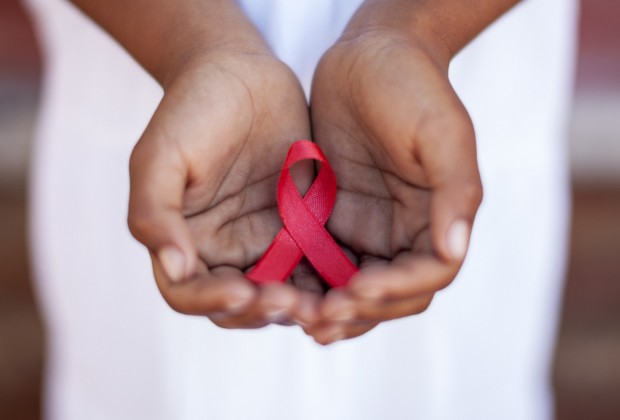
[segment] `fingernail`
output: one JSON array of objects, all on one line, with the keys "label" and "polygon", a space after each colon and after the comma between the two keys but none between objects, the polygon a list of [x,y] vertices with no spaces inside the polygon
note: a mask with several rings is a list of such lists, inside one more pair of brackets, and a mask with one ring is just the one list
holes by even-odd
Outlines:
[{"label": "fingernail", "polygon": [[177,282],[183,279],[185,271],[185,256],[176,246],[167,246],[159,251],[158,257],[164,270],[172,282]]},{"label": "fingernail", "polygon": [[281,308],[277,308],[271,310],[266,313],[266,317],[268,321],[272,323],[275,322],[281,321],[287,317],[287,309]]},{"label": "fingernail", "polygon": [[297,317],[294,317],[292,321],[302,327],[306,327],[310,325],[309,323]]},{"label": "fingernail", "polygon": [[361,297],[372,300],[377,300],[381,298],[383,293],[381,286],[378,281],[370,281],[366,282],[360,282],[355,285],[352,289],[353,293]]},{"label": "fingernail", "polygon": [[346,305],[348,306],[343,306],[338,308],[326,317],[329,319],[335,321],[349,321],[353,319],[355,315],[355,311],[353,307]]},{"label": "fingernail", "polygon": [[227,304],[227,311],[228,313],[232,313],[241,312],[241,310],[248,306],[248,300],[246,299],[242,299],[244,300],[239,300],[231,302]]},{"label": "fingernail", "polygon": [[447,244],[448,250],[453,259],[458,260],[464,259],[468,247],[470,230],[468,222],[463,221],[455,221],[449,229],[447,236]]},{"label": "fingernail", "polygon": [[251,303],[255,296],[254,291],[252,287],[245,287],[241,285],[235,285],[227,290],[227,292],[223,298],[224,302],[225,312],[228,314],[234,314],[244,311]]}]

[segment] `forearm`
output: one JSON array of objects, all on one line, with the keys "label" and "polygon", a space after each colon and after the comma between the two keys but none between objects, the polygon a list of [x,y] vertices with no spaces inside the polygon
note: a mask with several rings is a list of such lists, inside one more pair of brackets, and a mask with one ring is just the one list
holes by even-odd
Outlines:
[{"label": "forearm", "polygon": [[76,5],[109,33],[150,73],[164,86],[178,73],[189,60],[217,48],[231,48],[262,52],[267,49],[259,34],[240,9],[234,0],[181,0],[177,1],[161,0],[72,0]]},{"label": "forearm", "polygon": [[413,37],[434,49],[434,53],[438,54],[437,59],[447,64],[454,55],[491,23],[517,3],[520,0],[366,0],[354,16],[348,26],[345,35],[349,34],[353,35],[375,29],[380,29],[394,31],[409,37]]}]

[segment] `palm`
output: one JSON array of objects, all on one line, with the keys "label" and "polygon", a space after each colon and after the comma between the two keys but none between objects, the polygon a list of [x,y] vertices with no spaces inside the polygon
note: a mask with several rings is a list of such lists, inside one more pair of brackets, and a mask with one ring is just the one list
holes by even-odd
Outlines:
[{"label": "palm", "polygon": [[459,236],[459,255],[448,256],[445,238],[448,226],[460,218],[471,221],[479,203],[480,184],[476,165],[473,129],[467,113],[449,83],[445,67],[411,39],[402,38],[390,32],[370,31],[352,37],[347,34],[324,55],[315,74],[311,104],[313,136],[324,150],[338,177],[338,197],[327,227],[333,236],[356,256],[363,273],[353,278],[349,290],[329,292],[322,305],[323,322],[306,329],[318,341],[324,343],[365,333],[379,322],[420,313],[427,308],[435,292],[449,284],[458,271],[464,252],[461,245],[466,238]]},{"label": "palm", "polygon": [[[151,250],[155,277],[162,295],[172,308],[183,313],[205,315],[218,325],[228,328],[256,328],[275,322],[294,322],[311,323],[315,316],[315,295],[301,292],[289,285],[272,285],[254,288],[243,274],[265,251],[281,226],[276,204],[276,183],[288,146],[297,139],[309,137],[308,109],[301,87],[290,70],[264,48],[260,54],[255,50],[245,53],[233,51],[211,52],[188,64],[166,89],[163,100],[134,150],[130,164],[131,184],[129,224],[134,236]],[[303,289],[315,289],[319,284],[315,276],[302,268],[293,273],[290,280]],[[313,174],[312,165],[296,165],[296,176],[302,190],[310,183]]]},{"label": "palm", "polygon": [[429,223],[429,191],[421,186],[408,183],[395,169],[393,164],[387,159],[377,158],[378,154],[371,145],[366,144],[362,136],[361,141],[341,135],[338,142],[330,143],[321,143],[329,157],[333,156],[335,170],[338,176],[338,199],[327,228],[337,239],[348,247],[358,256],[362,265],[377,258],[391,260],[403,251],[418,250],[428,250],[428,237],[425,233]]},{"label": "palm", "polygon": [[[184,200],[183,211],[194,234],[202,262],[211,269],[227,266],[242,270],[255,263],[281,227],[276,204],[276,184],[282,162],[289,145],[297,139],[308,136],[308,115],[304,96],[295,78],[283,64],[271,57],[256,56],[245,62],[246,66],[225,67],[226,63],[201,69],[200,79],[205,81],[204,96],[199,93],[184,96],[189,98],[189,115],[184,116],[195,126],[190,128],[193,140],[181,146],[190,169]],[[204,139],[217,141],[217,145],[205,144]],[[214,119],[203,117],[208,112]]]},{"label": "palm", "polygon": [[[417,62],[407,45],[375,45],[375,49],[367,47],[356,49],[355,42],[335,45],[326,55],[320,65],[314,83],[312,102],[313,127],[315,138],[330,159],[338,177],[338,199],[328,226],[333,235],[360,257],[362,261],[391,260],[403,252],[431,252],[429,233],[431,191],[425,170],[416,158],[412,143],[417,139],[419,122],[430,108],[423,95],[432,81],[420,76],[425,68],[433,65],[427,61]],[[342,80],[335,87],[327,78]],[[442,107],[442,96],[432,107]],[[334,77],[334,72],[345,73]]]}]

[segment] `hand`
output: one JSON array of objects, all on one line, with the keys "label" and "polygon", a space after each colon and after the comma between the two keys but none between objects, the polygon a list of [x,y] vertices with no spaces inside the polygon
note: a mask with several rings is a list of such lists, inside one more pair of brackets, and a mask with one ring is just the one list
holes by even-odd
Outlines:
[{"label": "hand", "polygon": [[[168,304],[178,312],[207,316],[217,325],[228,328],[256,328],[275,322],[312,322],[315,315],[315,295],[286,284],[257,287],[244,278],[244,272],[260,258],[281,226],[276,204],[276,184],[285,154],[293,140],[309,137],[309,115],[304,95],[294,74],[263,46],[246,51],[213,49],[188,63],[166,88],[164,98],[134,150],[130,162],[131,188],[128,223],[132,234],[150,250],[157,285]],[[313,177],[312,167],[297,165],[296,181],[309,185]],[[294,282],[314,285],[311,273],[299,269],[293,276]]]},{"label": "hand", "polygon": [[321,304],[321,321],[305,329],[322,344],[363,334],[381,322],[422,312],[427,308],[436,292],[445,287],[454,279],[465,257],[473,221],[481,199],[482,190],[477,166],[474,131],[469,116],[449,83],[447,72],[448,62],[422,42],[394,31],[377,29],[344,35],[323,57],[316,71],[311,100],[312,127],[315,141],[321,146],[336,172],[339,190],[336,203],[327,227],[334,237],[356,256],[361,270],[345,289],[332,289]]}]

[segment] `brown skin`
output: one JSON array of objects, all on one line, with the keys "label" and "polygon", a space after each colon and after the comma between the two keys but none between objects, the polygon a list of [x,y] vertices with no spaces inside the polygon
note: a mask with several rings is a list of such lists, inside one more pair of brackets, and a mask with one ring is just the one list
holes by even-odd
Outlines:
[{"label": "brown skin", "polygon": [[[157,285],[164,298],[173,309],[183,313],[207,316],[217,325],[228,328],[258,328],[273,322],[311,324],[316,316],[316,295],[284,283],[257,288],[245,278],[242,272],[257,261],[281,227],[274,193],[282,162],[291,143],[297,138],[310,138],[308,107],[299,83],[290,69],[274,56],[256,30],[233,1],[193,1],[174,2],[151,0],[147,2],[118,0],[107,2],[79,0],[77,4],[112,34],[164,87],[164,97],[132,154],[130,165],[131,188],[128,222],[132,234],[150,250]],[[314,172],[310,165],[298,167],[297,181],[308,185]],[[305,270],[298,270],[291,279],[295,284],[317,281]]]},{"label": "brown skin", "polygon": [[[207,316],[220,326],[230,328],[256,328],[272,322],[296,322],[305,325],[305,331],[324,344],[363,334],[380,322],[421,312],[427,307],[435,292],[451,283],[461,265],[466,248],[451,250],[448,239],[451,226],[460,221],[466,225],[466,242],[481,196],[473,129],[468,116],[447,79],[448,63],[454,54],[516,1],[505,0],[435,1],[409,0],[367,0],[353,17],[341,39],[323,56],[313,83],[311,121],[301,87],[289,69],[274,56],[233,0],[167,2],[163,0],[73,1],[118,40],[163,85],[165,96],[132,154],[129,223],[132,234],[150,250],[157,284],[166,301],[179,312]],[[243,277],[243,271],[256,262],[281,226],[275,205],[275,187],[281,163],[290,144],[298,138],[310,138],[310,121],[314,139],[323,147],[338,175],[340,192],[327,229],[361,260],[361,272],[347,289],[330,291],[324,299],[302,289],[315,289],[318,280],[302,266],[290,279],[298,288],[285,284],[257,288]],[[295,177],[305,188],[314,173],[310,166],[299,166]]]},{"label": "brown skin", "polygon": [[[326,321],[351,320],[355,333],[342,333],[334,323],[314,325],[306,330],[321,342],[329,342],[331,337],[348,337],[364,332],[359,323],[372,327],[377,323],[418,313],[427,308],[435,292],[448,285],[458,272],[464,255],[451,256],[446,243],[450,225],[457,221],[465,222],[469,230],[481,199],[482,190],[476,162],[475,135],[468,116],[437,63],[420,47],[396,35],[366,34],[341,41],[326,54],[317,71],[311,105],[315,139],[332,162],[339,181],[338,199],[327,228],[339,241],[353,251],[362,262],[360,275],[353,278],[349,290],[328,293],[321,310]],[[377,297],[366,298],[369,287]]]},{"label": "brown skin", "polygon": [[[285,283],[256,288],[242,273],[257,261],[281,227],[274,194],[282,160],[291,143],[296,139],[309,136],[307,107],[297,80],[288,68],[268,53],[214,51],[201,57],[199,63],[194,63],[169,85],[163,100],[133,152],[130,165],[131,185],[129,225],[134,236],[151,249],[157,283],[164,298],[176,310],[184,313],[209,316],[217,325],[230,328],[251,328],[264,326],[273,321],[286,321],[290,318],[306,323],[313,322],[313,309],[303,302],[314,303],[315,297]],[[186,272],[181,281],[171,281],[170,270],[162,270],[162,249],[171,246],[184,252]],[[312,170],[308,167],[304,173],[306,184],[311,180]],[[232,308],[242,304],[242,310]],[[275,311],[278,319],[272,319]]]},{"label": "brown skin", "polygon": [[448,80],[448,65],[454,54],[515,2],[477,0],[465,2],[441,1],[367,0],[355,14],[339,41],[325,53],[315,73],[311,102],[312,123],[314,140],[322,147],[337,173],[339,186],[338,199],[328,227],[331,233],[361,260],[361,271],[346,290],[331,290],[321,304],[319,321],[304,329],[320,343],[325,344],[363,334],[381,322],[420,313],[428,307],[435,293],[450,284],[460,269],[465,254],[450,249],[450,230],[456,223],[465,226],[466,242],[483,195],[477,164],[474,130],[469,117]]}]

